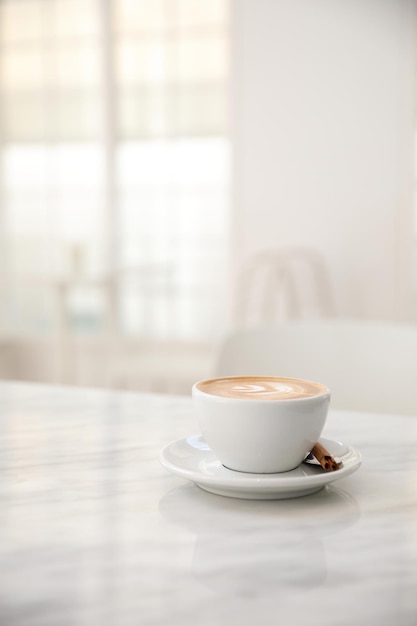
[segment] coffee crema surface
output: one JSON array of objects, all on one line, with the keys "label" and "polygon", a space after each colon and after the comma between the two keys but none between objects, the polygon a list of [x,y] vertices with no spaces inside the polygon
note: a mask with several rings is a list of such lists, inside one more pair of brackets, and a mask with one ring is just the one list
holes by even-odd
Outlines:
[{"label": "coffee crema surface", "polygon": [[197,388],[201,391],[216,396],[238,399],[259,400],[282,400],[306,398],[326,393],[329,390],[322,384],[301,379],[276,377],[250,376],[243,376],[239,377],[233,377],[219,378],[207,380],[197,384]]}]

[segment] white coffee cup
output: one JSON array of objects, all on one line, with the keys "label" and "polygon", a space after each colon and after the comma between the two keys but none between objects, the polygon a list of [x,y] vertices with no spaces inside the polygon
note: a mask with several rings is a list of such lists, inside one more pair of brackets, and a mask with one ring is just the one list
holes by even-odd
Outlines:
[{"label": "white coffee cup", "polygon": [[198,382],[193,386],[192,393],[197,419],[204,439],[224,466],[235,471],[254,473],[277,473],[292,470],[300,464],[319,439],[326,420],[330,399],[330,391],[324,384],[293,378],[258,376],[239,376],[208,379]]}]

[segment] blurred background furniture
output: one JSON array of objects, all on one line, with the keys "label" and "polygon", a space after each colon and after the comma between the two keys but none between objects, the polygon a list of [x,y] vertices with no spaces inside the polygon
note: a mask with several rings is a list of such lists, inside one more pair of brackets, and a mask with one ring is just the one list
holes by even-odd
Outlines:
[{"label": "blurred background furniture", "polygon": [[268,323],[278,319],[334,317],[336,312],[331,281],[325,261],[318,250],[309,246],[292,246],[292,247],[263,250],[250,257],[238,274],[233,309],[233,323],[237,326],[247,326],[253,324]]},{"label": "blurred background furniture", "polygon": [[253,374],[298,377],[319,381],[329,386],[332,392],[332,408],[401,414],[415,414],[417,410],[417,330],[415,326],[390,323],[335,319],[331,320],[292,320],[262,327],[237,330],[226,337],[221,348],[215,372],[219,376]]}]

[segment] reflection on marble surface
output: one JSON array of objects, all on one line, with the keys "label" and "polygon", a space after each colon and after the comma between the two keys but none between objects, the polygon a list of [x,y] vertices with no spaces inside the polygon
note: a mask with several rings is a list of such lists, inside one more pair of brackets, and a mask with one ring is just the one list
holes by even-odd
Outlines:
[{"label": "reflection on marble surface", "polygon": [[198,579],[217,591],[241,595],[286,594],[289,588],[313,588],[321,585],[326,580],[327,572],[325,549],[321,538],[349,527],[359,519],[360,514],[358,505],[353,497],[334,487],[325,487],[320,493],[313,496],[277,503],[266,501],[249,502],[241,499],[233,508],[218,500],[218,496],[213,496],[189,486],[175,488],[161,499],[159,509],[164,518],[197,535],[192,566],[193,573]]},{"label": "reflection on marble surface", "polygon": [[243,528],[266,530],[271,528],[276,532],[294,532],[319,537],[330,535],[350,527],[357,522],[360,516],[360,508],[354,497],[333,485],[324,487],[321,491],[310,496],[280,501],[251,501],[243,499],[234,499],[213,495],[186,483],[164,494],[159,503],[159,511],[166,520],[195,534],[226,532],[233,534],[236,530],[238,518]]},{"label": "reflection on marble surface", "polygon": [[360,449],[364,462],[357,472],[310,496],[290,500],[268,501],[239,500],[210,494],[164,469],[159,462],[160,449],[171,441],[195,432],[196,427],[190,398],[73,389],[0,382],[0,626],[210,626],[291,624],[295,626],[417,626],[417,418],[330,411],[324,435]]}]

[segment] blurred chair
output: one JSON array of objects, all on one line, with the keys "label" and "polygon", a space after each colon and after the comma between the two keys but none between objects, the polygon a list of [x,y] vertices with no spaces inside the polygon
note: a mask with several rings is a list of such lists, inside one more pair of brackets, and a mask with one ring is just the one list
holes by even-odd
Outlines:
[{"label": "blurred chair", "polygon": [[216,376],[247,375],[270,375],[305,378],[325,383],[332,391],[332,408],[398,414],[417,414],[417,327],[392,323],[338,320],[294,320],[257,328],[237,330],[229,335],[222,344],[216,370]]},{"label": "blurred chair", "polygon": [[335,310],[333,292],[325,261],[317,250],[307,247],[290,247],[281,249],[261,251],[249,258],[238,274],[232,314],[234,326],[240,327],[270,323],[280,319],[320,318],[335,317]]}]

